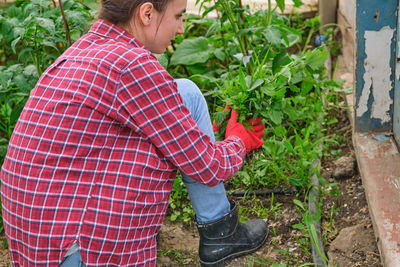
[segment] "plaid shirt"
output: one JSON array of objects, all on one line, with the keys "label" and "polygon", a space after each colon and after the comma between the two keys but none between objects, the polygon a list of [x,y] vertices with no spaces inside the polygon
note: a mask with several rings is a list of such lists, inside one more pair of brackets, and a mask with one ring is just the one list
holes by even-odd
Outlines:
[{"label": "plaid shirt", "polygon": [[14,130],[1,173],[1,193],[3,209],[3,218],[12,261],[15,266],[58,266],[69,247],[75,242],[79,245],[82,259],[88,266],[154,266],[156,261],[156,235],[162,223],[177,170],[185,172],[198,182],[212,186],[223,181],[235,173],[241,166],[245,152],[244,144],[236,137],[231,137],[222,142],[210,142],[210,138],[200,131],[188,110],[183,104],[174,80],[158,62],[156,58],[128,33],[110,23],[100,20],[94,24],[89,33],[82,37],[50,66],[41,77],[33,90]]}]

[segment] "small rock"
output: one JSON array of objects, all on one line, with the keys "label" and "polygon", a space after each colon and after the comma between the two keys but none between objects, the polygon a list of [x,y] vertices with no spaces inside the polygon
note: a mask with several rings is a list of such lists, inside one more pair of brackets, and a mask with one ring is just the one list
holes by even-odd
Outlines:
[{"label": "small rock", "polygon": [[168,256],[164,255],[160,255],[162,256],[158,256],[157,259],[157,263],[158,265],[167,266],[171,264],[172,264],[172,263],[171,259]]},{"label": "small rock", "polygon": [[351,157],[342,157],[340,158],[334,162],[335,167],[333,172],[332,175],[334,178],[341,179],[351,178],[355,173],[356,167],[356,162],[355,158]]},{"label": "small rock", "polygon": [[353,226],[342,229],[337,237],[332,242],[330,246],[330,251],[333,250],[338,250],[345,253],[351,253],[354,249],[354,245],[357,241],[357,235],[363,232],[366,225],[362,224],[361,224]]},{"label": "small rock", "polygon": [[330,247],[328,252],[328,256],[334,265],[331,266],[367,266],[365,265],[354,265],[353,258],[358,257],[361,255],[370,255],[376,248],[376,242],[373,229],[369,228],[369,224],[362,223],[360,224],[342,229],[336,239],[331,242]]}]

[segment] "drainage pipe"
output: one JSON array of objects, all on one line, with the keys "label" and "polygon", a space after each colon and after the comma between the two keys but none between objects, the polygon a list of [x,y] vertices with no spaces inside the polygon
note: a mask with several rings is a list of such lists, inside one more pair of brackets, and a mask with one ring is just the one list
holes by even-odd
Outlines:
[{"label": "drainage pipe", "polygon": [[238,197],[242,197],[246,195],[250,196],[254,195],[259,196],[267,196],[273,194],[291,194],[297,191],[293,187],[289,186],[286,186],[288,187],[283,187],[271,189],[257,190],[248,190],[250,191],[244,190],[239,190],[231,192],[228,192],[229,195]]},{"label": "drainage pipe", "polygon": [[[310,233],[310,237],[312,249],[313,261],[316,267],[324,267],[328,266],[327,258],[324,250],[324,246],[321,235],[321,231],[320,218],[317,220],[310,222],[314,227],[316,231],[316,240],[314,240],[314,236]],[[313,162],[312,169],[313,173],[310,179],[311,189],[309,193],[309,197],[308,208],[310,217],[316,214],[319,208],[319,189],[320,187],[318,177],[314,171],[318,166],[318,171],[320,170],[319,159],[318,159]],[[325,64],[327,71],[328,78],[332,78],[332,70],[331,57],[330,54]],[[323,107],[326,105],[324,97],[322,96]],[[322,144],[323,143],[319,144],[319,149],[322,149]],[[320,5],[322,1],[326,4],[327,1],[320,0]],[[336,1],[337,0],[331,1],[331,4]]]},{"label": "drainage pipe", "polygon": [[[310,225],[313,225],[316,231],[316,240],[314,240],[315,237],[310,233],[310,238],[312,247],[312,251],[314,266],[321,267],[329,266],[325,259],[326,258],[324,250],[324,245],[321,236],[321,231],[320,218],[316,219],[318,220],[311,221]],[[314,173],[310,179],[311,189],[309,193],[309,197],[308,208],[310,217],[314,216],[317,212],[319,208],[319,181],[317,175]],[[319,160],[315,160],[313,164],[312,169],[314,171],[317,167]],[[322,147],[322,145],[319,146]]]}]

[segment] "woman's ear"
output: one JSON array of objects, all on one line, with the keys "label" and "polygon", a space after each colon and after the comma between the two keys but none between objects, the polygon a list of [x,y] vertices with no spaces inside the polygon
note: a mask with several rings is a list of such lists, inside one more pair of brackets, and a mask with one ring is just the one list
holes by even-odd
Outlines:
[{"label": "woman's ear", "polygon": [[155,9],[152,3],[148,2],[145,2],[145,3],[141,5],[138,11],[138,16],[140,21],[146,26],[150,24],[152,20],[154,15]]}]

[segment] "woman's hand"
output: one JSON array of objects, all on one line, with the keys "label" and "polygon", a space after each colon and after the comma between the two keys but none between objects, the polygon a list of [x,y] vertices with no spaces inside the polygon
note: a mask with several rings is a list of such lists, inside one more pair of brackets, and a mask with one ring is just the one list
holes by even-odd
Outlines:
[{"label": "woman's hand", "polygon": [[254,149],[258,148],[262,146],[264,142],[261,137],[264,135],[264,130],[265,126],[261,123],[261,119],[257,118],[254,122],[252,118],[249,121],[253,129],[246,130],[244,126],[240,123],[237,120],[238,113],[234,110],[232,110],[230,119],[227,124],[225,136],[226,138],[230,136],[236,136],[240,138],[244,142],[246,149],[247,153]]}]

